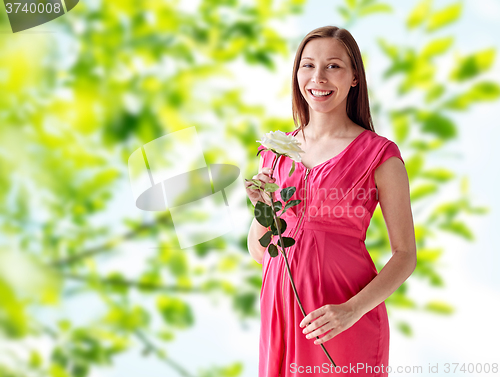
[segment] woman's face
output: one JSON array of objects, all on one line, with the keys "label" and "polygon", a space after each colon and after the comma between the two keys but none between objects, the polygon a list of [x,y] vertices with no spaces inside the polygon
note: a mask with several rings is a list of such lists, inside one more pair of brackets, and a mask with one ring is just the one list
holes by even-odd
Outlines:
[{"label": "woman's face", "polygon": [[310,41],[306,44],[303,50],[297,74],[298,85],[303,96],[313,111],[327,113],[337,109],[346,109],[347,96],[351,87],[358,83],[351,67],[351,62],[347,52],[340,41],[333,38],[318,38]]}]

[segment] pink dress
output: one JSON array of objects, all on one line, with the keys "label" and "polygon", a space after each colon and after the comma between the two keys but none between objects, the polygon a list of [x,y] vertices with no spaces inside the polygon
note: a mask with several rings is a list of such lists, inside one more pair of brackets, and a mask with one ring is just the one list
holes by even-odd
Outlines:
[{"label": "pink dress", "polygon": [[[306,314],[327,304],[342,304],[362,290],[378,273],[376,268],[365,246],[366,231],[378,202],[374,176],[375,169],[392,156],[402,159],[399,149],[395,143],[369,130],[364,130],[338,155],[310,169],[297,162],[293,176],[287,177],[293,160],[287,157],[280,157],[273,175],[281,188],[295,186],[297,192],[290,198],[303,200],[300,204],[288,209],[283,217],[288,224],[283,236],[292,236],[297,242],[286,250],[295,284]],[[263,280],[260,298],[261,320],[259,351],[259,377],[323,376],[330,374],[350,376],[386,376],[389,357],[389,325],[385,302],[372,309],[351,327],[323,344],[336,364],[338,369],[333,368],[320,346],[313,343],[316,338],[306,339],[298,323],[304,318],[296,301],[288,276],[283,255],[272,258],[266,249],[263,260]],[[263,166],[272,167],[275,157],[272,151],[261,152],[264,160]],[[279,189],[274,196],[281,200]],[[273,244],[277,242],[277,236],[273,236]]]}]

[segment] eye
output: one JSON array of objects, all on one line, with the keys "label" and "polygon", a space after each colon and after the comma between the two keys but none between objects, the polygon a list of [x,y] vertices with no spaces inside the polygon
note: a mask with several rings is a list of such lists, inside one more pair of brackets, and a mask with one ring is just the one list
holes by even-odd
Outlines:
[{"label": "eye", "polygon": [[312,64],[309,64],[307,63],[302,66],[305,67],[312,66]]},{"label": "eye", "polygon": [[335,68],[341,68],[336,64],[330,64],[329,67],[333,66]]}]

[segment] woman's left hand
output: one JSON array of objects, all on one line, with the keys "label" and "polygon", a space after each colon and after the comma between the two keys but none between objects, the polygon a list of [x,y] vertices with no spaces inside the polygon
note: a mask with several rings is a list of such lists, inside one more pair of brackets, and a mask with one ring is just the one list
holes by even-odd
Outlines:
[{"label": "woman's left hand", "polygon": [[328,332],[326,335],[315,340],[314,344],[320,344],[329,340],[349,328],[360,319],[362,315],[357,312],[349,302],[338,305],[326,305],[309,313],[300,323],[300,327],[305,327],[303,332],[306,336],[306,338],[311,339]]}]

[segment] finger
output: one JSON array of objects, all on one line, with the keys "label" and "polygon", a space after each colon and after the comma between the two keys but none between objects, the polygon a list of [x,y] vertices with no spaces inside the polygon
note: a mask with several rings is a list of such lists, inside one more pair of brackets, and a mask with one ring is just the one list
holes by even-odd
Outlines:
[{"label": "finger", "polygon": [[325,324],[329,322],[329,320],[324,316],[322,316],[317,319],[309,324],[303,329],[303,333],[306,334],[310,333],[312,331],[319,328]]},{"label": "finger", "polygon": [[[252,177],[252,179],[257,180],[258,180],[262,181],[262,177],[261,173],[257,174]],[[257,185],[255,182],[252,182],[252,184]],[[262,182],[260,182],[260,186],[262,187]]]},{"label": "finger", "polygon": [[311,312],[306,316],[304,318],[300,323],[299,327],[303,327],[311,322],[315,319],[319,317],[320,315],[324,313],[324,311],[325,307],[322,307]]},{"label": "finger", "polygon": [[333,338],[341,332],[335,331],[335,329],[332,329],[331,331],[322,337],[314,341],[314,344],[318,345],[324,343]]},{"label": "finger", "polygon": [[259,173],[257,176],[257,179],[261,180],[264,184],[267,183],[273,183],[277,180],[275,178],[271,178],[263,173]]},{"label": "finger", "polygon": [[311,339],[316,337],[329,331],[334,327],[329,323],[327,323],[308,334],[306,336],[307,339]]}]

